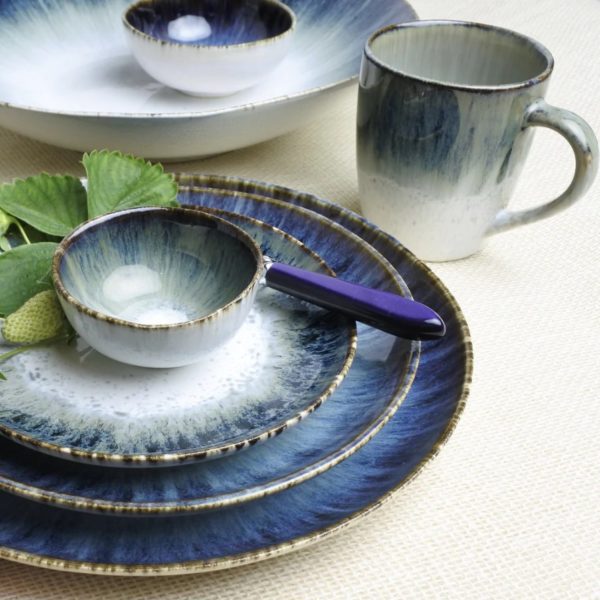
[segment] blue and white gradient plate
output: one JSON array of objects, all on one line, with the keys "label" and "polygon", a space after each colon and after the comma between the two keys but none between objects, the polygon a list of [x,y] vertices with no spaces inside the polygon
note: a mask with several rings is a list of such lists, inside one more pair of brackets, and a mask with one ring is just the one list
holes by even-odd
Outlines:
[{"label": "blue and white gradient plate", "polygon": [[[141,515],[189,513],[246,502],[288,488],[317,475],[345,459],[372,438],[397,409],[406,395],[417,368],[419,345],[360,325],[359,351],[343,383],[322,408],[304,422],[264,445],[259,445],[242,454],[211,461],[170,468],[146,470],[122,470],[95,468],[39,455],[0,438],[0,488],[33,499],[79,510]],[[270,200],[246,198],[246,202],[274,222],[284,222],[293,211],[296,232],[308,237],[316,228],[325,240],[322,247],[335,248],[335,256],[363,256],[364,260],[348,262],[344,268],[345,278],[404,295],[410,294],[394,268],[370,246],[338,225],[298,207],[291,208]],[[220,211],[216,213],[261,238],[263,248],[279,248],[278,255],[296,252],[292,238],[280,231],[244,216]],[[212,193],[213,204],[219,203],[222,193]],[[280,247],[291,246],[285,253]],[[304,365],[300,377],[309,366]]]},{"label": "blue and white gradient plate", "polygon": [[281,64],[265,80],[249,90],[224,98],[194,98],[165,87],[149,77],[130,55],[120,17],[131,0],[0,0],[0,126],[51,144],[81,151],[108,147],[148,158],[172,160],[212,155],[264,141],[300,127],[330,106],[341,89],[354,82],[358,74],[363,47],[370,34],[384,25],[416,19],[416,14],[404,0],[364,0],[350,4],[345,0],[287,0],[297,16],[297,28],[290,51]]},{"label": "blue and white gradient plate", "polygon": [[[183,179],[186,184],[207,185],[271,196],[330,216],[368,241],[392,263],[409,283],[415,298],[428,303],[440,313],[448,327],[446,338],[423,345],[420,364],[414,382],[404,403],[377,436],[348,459],[326,472],[293,488],[239,507],[231,507],[192,516],[129,519],[67,511],[0,493],[0,557],[43,567],[80,572],[129,575],[190,573],[239,566],[299,549],[335,533],[367,516],[404,484],[417,475],[442,446],[456,425],[466,401],[472,370],[472,354],[467,325],[454,299],[431,271],[390,237],[350,211],[311,196],[278,187],[229,178],[212,177]],[[362,255],[350,257],[340,255],[319,232],[318,220],[303,241],[324,256],[341,275],[344,263],[358,262],[368,265],[370,259]],[[286,230],[302,239],[302,232],[297,231],[298,219],[292,211],[286,219]],[[253,211],[267,221],[269,211]],[[210,202],[210,193],[202,193],[203,202]],[[214,203],[221,200],[214,194]]]},{"label": "blue and white gradient plate", "polygon": [[[346,318],[261,286],[248,316],[235,336],[192,365],[173,369],[147,369],[118,363],[94,351],[82,339],[74,346],[56,345],[20,354],[7,362],[7,379],[0,387],[0,433],[37,450],[64,458],[112,466],[131,467],[164,466],[224,457],[276,436],[318,408],[337,388],[349,370],[356,349],[356,326]],[[328,272],[327,266],[313,253],[290,237],[252,219],[238,217],[236,221],[256,240],[264,254],[276,261],[297,265],[312,270]]]}]

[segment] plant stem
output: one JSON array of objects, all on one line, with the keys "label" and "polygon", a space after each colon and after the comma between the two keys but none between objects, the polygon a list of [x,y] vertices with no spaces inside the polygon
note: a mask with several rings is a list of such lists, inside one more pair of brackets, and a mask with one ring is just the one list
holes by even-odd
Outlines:
[{"label": "plant stem", "polygon": [[26,244],[31,245],[31,242],[26,233],[24,229],[19,221],[15,219],[13,222],[17,227],[22,237]]}]

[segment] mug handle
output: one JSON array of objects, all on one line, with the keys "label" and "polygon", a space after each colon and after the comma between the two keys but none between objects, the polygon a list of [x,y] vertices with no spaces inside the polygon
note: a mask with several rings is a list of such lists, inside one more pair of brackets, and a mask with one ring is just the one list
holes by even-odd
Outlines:
[{"label": "mug handle", "polygon": [[579,116],[567,110],[548,105],[543,99],[538,99],[528,107],[525,115],[523,127],[536,126],[547,127],[561,134],[568,142],[574,151],[576,162],[575,172],[571,183],[565,192],[555,199],[535,208],[519,211],[501,210],[496,216],[486,235],[496,234],[516,227],[549,217],[569,207],[584,195],[592,183],[598,169],[598,142],[590,126]]}]

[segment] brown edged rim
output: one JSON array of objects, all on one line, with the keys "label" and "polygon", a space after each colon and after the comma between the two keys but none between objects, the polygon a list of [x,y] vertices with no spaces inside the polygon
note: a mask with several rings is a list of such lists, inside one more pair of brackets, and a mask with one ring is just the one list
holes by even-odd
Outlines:
[{"label": "brown edged rim", "polygon": [[[365,45],[364,54],[367,58],[379,67],[390,73],[402,76],[432,86],[461,91],[487,93],[512,91],[533,86],[547,79],[551,75],[554,64],[553,56],[546,47],[532,38],[512,30],[482,23],[456,20],[417,20],[387,26],[376,31],[370,36]],[[432,27],[465,28],[473,28],[491,32],[517,40],[524,46],[536,52],[544,58],[546,65],[543,71],[534,77],[523,81],[506,84],[494,85],[474,85],[462,84],[427,78],[393,67],[376,56],[371,46],[374,40],[380,37],[392,34],[397,31],[408,29],[424,29]]]},{"label": "brown edged rim", "polygon": [[187,44],[174,41],[160,39],[144,32],[135,27],[130,23],[129,18],[132,13],[141,7],[159,4],[161,0],[139,0],[127,8],[122,15],[122,21],[125,27],[132,33],[152,43],[157,43],[161,45],[176,48],[184,48],[186,47],[198,49],[209,52],[215,52],[264,46],[270,44],[275,43],[291,35],[295,31],[297,20],[294,11],[285,4],[277,0],[259,0],[259,4],[266,4],[286,14],[290,19],[290,26],[282,32],[270,37],[243,43],[235,44],[221,45]]},{"label": "brown edged rim", "polygon": [[[226,220],[202,211],[180,207],[141,207],[107,214],[89,220],[80,225],[61,241],[54,254],[52,265],[52,278],[56,292],[80,313],[85,315],[111,324],[128,328],[147,331],[161,331],[199,326],[219,317],[248,296],[261,279],[264,269],[264,260],[259,247],[246,232]],[[250,282],[237,296],[218,309],[200,318],[180,323],[170,324],[145,325],[114,317],[88,307],[73,296],[64,286],[60,273],[60,269],[63,259],[68,253],[70,246],[80,237],[90,231],[109,223],[126,220],[137,215],[151,215],[172,214],[191,217],[198,221],[198,225],[209,224],[216,224],[218,230],[242,242],[252,253],[256,263],[256,269]]]},{"label": "brown edged rim", "polygon": [[[342,382],[350,369],[356,353],[357,341],[357,331],[355,322],[348,322],[347,330],[348,334],[347,350],[339,371],[328,386],[309,406],[282,422],[277,423],[259,435],[249,438],[226,443],[220,446],[165,453],[155,453],[121,454],[102,452],[92,452],[42,441],[0,424],[0,433],[9,439],[14,440],[28,447],[45,452],[59,458],[66,458],[88,463],[119,467],[129,467],[174,466],[185,463],[221,457],[242,450],[276,436],[297,423],[316,410],[329,398]],[[223,223],[239,231],[249,238],[262,258],[259,247],[250,236],[240,228],[195,206],[188,206],[180,209],[159,209],[163,210],[179,210],[204,216]],[[24,492],[22,484],[16,483],[0,484],[0,488],[34,499],[49,501],[49,494],[46,490],[39,497],[30,491]],[[312,256],[320,265],[324,265],[329,274],[335,274],[325,262],[314,252],[293,237],[285,233],[286,239],[298,246],[308,255]],[[245,220],[265,229],[280,232],[280,230],[254,218],[243,215],[235,215],[240,219]],[[57,498],[58,503],[65,505],[69,503],[82,507],[78,499],[69,499],[64,502]],[[133,211],[156,210],[152,208],[120,211],[125,214]],[[86,222],[75,231],[82,229]],[[53,264],[53,269],[57,268],[58,264]],[[263,276],[261,271],[258,278]],[[88,222],[95,222],[98,218]]]},{"label": "brown edged rim", "polygon": [[[0,479],[0,489],[16,495],[37,501],[73,509],[107,514],[160,515],[164,516],[191,513],[233,506],[257,499],[291,488],[324,472],[348,458],[374,437],[396,412],[408,394],[417,371],[420,354],[420,343],[412,343],[407,363],[398,386],[392,393],[390,402],[382,413],[360,433],[346,442],[342,447],[333,453],[335,459],[326,458],[302,470],[283,477],[276,483],[270,482],[259,487],[240,498],[237,494],[222,495],[220,500],[209,502],[188,502],[184,505],[176,505],[172,503],[140,503],[130,502],[124,503],[92,500],[83,497],[57,493],[41,488],[34,488],[13,479]],[[278,228],[253,218],[217,208],[200,207],[193,205],[184,205],[191,209],[220,215],[225,219],[231,215],[275,232],[296,245],[305,253],[321,264],[328,274],[335,275],[329,266],[313,251],[297,239]],[[380,263],[385,260],[376,251],[372,258]],[[353,352],[356,353],[357,335],[354,330]],[[396,284],[399,290],[402,286],[397,280]],[[361,246],[366,246],[365,242],[361,240]]]},{"label": "brown edged rim", "polygon": [[[270,189],[275,189],[284,196],[303,198],[302,206],[310,211],[312,206],[343,216],[365,231],[370,231],[377,242],[394,253],[400,253],[412,263],[418,266],[434,287],[445,299],[455,314],[464,349],[465,369],[462,388],[455,410],[446,427],[434,443],[430,451],[405,479],[378,499],[336,523],[290,541],[257,550],[208,561],[191,561],[166,565],[120,565],[58,559],[0,547],[0,558],[54,570],[93,574],[139,576],[189,574],[227,569],[254,563],[302,549],[338,533],[364,519],[387,502],[402,489],[416,478],[439,453],[454,432],[466,405],[473,374],[473,352],[470,332],[465,318],[454,297],[430,268],[418,259],[391,236],[350,210],[309,194],[298,193],[289,188],[219,175],[193,175],[179,174],[179,180],[190,179],[199,184],[208,181],[226,186],[223,191],[232,191],[232,184],[247,184],[256,190],[262,189],[267,195]],[[286,204],[285,200],[270,199]]]}]

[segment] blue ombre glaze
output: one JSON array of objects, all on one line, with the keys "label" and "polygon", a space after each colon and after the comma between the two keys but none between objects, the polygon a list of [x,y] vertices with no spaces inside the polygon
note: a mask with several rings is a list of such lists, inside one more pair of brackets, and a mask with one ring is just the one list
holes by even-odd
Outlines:
[{"label": "blue ombre glaze", "polygon": [[[479,250],[488,235],[556,214],[580,198],[590,186],[597,169],[597,142],[591,129],[578,115],[549,106],[544,100],[554,61],[548,50],[536,41],[506,29],[458,21],[417,21],[387,27],[373,34],[366,45],[361,68],[357,118],[357,165],[362,214],[387,230],[424,260],[451,260],[465,257]],[[506,209],[524,164],[533,134],[532,125],[548,127],[562,134],[574,149],[577,167],[571,187],[558,199],[527,211],[510,211]]]},{"label": "blue ombre glaze", "polygon": [[[374,439],[351,457],[331,470],[297,487],[238,508],[231,508],[191,517],[155,519],[119,519],[60,510],[2,494],[0,498],[0,533],[1,557],[55,568],[93,572],[161,572],[173,574],[233,566],[273,556],[313,541],[366,514],[415,473],[437,452],[452,430],[464,404],[471,374],[471,347],[463,318],[453,298],[430,270],[388,236],[348,210],[307,195],[297,194],[284,188],[220,177],[196,177],[185,182],[269,194],[329,216],[370,242],[389,259],[409,283],[415,297],[435,307],[448,325],[447,335],[441,341],[424,344],[420,366],[413,385],[402,407]],[[343,236],[316,236],[313,249],[335,258],[335,242],[343,242]],[[288,215],[286,221],[290,232],[302,238],[303,232],[298,230],[299,219]],[[370,259],[362,254],[353,258],[368,272]],[[257,217],[267,218],[268,211],[257,208]],[[202,195],[205,202],[211,197],[208,193]],[[63,565],[60,560],[78,561]],[[212,202],[220,203],[219,197],[215,195]]]},{"label": "blue ombre glaze", "polygon": [[[354,357],[355,327],[349,320],[261,286],[249,317],[234,338],[199,362],[186,368],[155,371],[127,366],[106,359],[85,345],[42,349],[11,361],[9,379],[0,391],[0,432],[40,450],[66,458],[116,466],[145,466],[175,464],[234,454],[280,433],[320,406],[342,381]],[[134,475],[129,483],[124,475],[124,491],[116,489],[111,493],[127,498],[130,493],[147,501],[166,501],[209,494],[212,486],[210,467],[205,478],[197,482],[193,471],[182,477],[139,476],[143,488],[135,492]],[[257,222],[239,217],[234,220],[274,259],[314,271],[330,272],[320,259],[293,240]],[[70,250],[96,253],[103,243],[97,236],[120,237],[120,243],[137,246],[126,241],[133,235],[116,222],[117,231],[96,230],[79,237]],[[62,472],[60,460],[53,471],[50,460],[39,472],[34,466],[28,481],[43,478],[42,488],[55,471]],[[186,219],[219,221],[196,210],[186,211]],[[58,487],[60,492],[77,493],[79,483],[67,481]],[[407,371],[410,355],[399,350],[398,357],[404,357]],[[90,277],[96,268],[85,269]],[[112,492],[97,492],[103,498]],[[174,490],[183,489],[174,499]],[[195,246],[185,243],[189,251]],[[104,490],[106,482],[97,486]]]},{"label": "blue ombre glaze", "polygon": [[[97,505],[85,507],[80,503],[79,508],[131,513],[168,511],[185,512],[245,501],[298,483],[342,460],[345,455],[365,443],[402,402],[414,375],[418,360],[419,346],[361,325],[357,354],[342,384],[319,410],[308,419],[263,446],[259,445],[242,454],[205,463],[139,472],[92,468],[37,455],[0,439],[0,487],[22,493],[29,491],[33,493],[47,492],[54,494],[45,501],[60,502],[65,494]],[[376,254],[367,260],[355,260],[360,256],[369,257],[368,247],[336,225],[330,225],[321,244],[331,257],[349,256],[354,257],[344,269],[344,277],[409,296],[407,288],[385,261]],[[315,268],[314,259],[281,234],[248,221],[244,216],[216,213],[243,228],[260,242],[262,251],[268,256],[294,265]],[[308,352],[317,356],[331,370],[339,360],[344,346],[328,347],[306,336],[303,341]],[[290,219],[290,209],[280,204],[245,199],[274,224]],[[317,227],[311,214],[298,208],[293,214],[294,231],[307,238]],[[274,291],[263,290],[270,298],[295,311],[295,319],[302,319],[299,308],[320,311]],[[293,390],[306,388],[308,374],[299,369],[281,395],[288,403],[294,400]],[[223,205],[224,195],[211,192],[206,198],[207,204]],[[181,193],[180,202],[198,201],[198,194]],[[307,365],[311,358],[307,355],[302,362]],[[126,502],[136,506],[114,506]],[[233,202],[244,200],[238,196]]]},{"label": "blue ombre glaze", "polygon": [[[292,17],[269,2],[251,2],[243,0],[151,0],[139,3],[129,10],[126,16],[127,21],[136,29],[159,40],[181,44],[193,45],[222,46],[247,43],[269,38],[282,34],[292,26]],[[168,29],[169,23],[183,16],[202,16],[210,26],[211,32],[208,37],[198,40],[184,41],[170,37]]]},{"label": "blue ombre glaze", "polygon": [[44,142],[79,150],[109,147],[151,159],[184,159],[212,155],[264,141],[302,126],[334,104],[342,88],[355,82],[365,41],[374,30],[385,25],[415,19],[416,13],[404,0],[366,0],[349,5],[347,0],[291,0],[287,3],[297,16],[297,26],[288,55],[277,71],[262,83],[236,95],[208,100],[195,98],[159,86],[137,65],[128,48],[121,21],[129,0],[0,0],[0,125]]},{"label": "blue ombre glaze", "polygon": [[[198,222],[184,214],[169,209],[158,211],[144,209],[101,218],[97,225],[87,224],[67,245],[57,273],[66,291],[83,306],[109,317],[131,320],[122,315],[132,313],[131,306],[140,299],[131,295],[130,290],[106,289],[106,283],[116,269],[140,265],[146,268],[151,267],[161,286],[159,290],[147,292],[153,299],[160,299],[166,306],[179,308],[186,321],[200,319],[229,304],[251,283],[258,267],[253,251],[243,242],[221,230],[207,219]],[[110,297],[111,292],[117,295],[116,300]],[[126,298],[119,298],[125,290]],[[195,217],[198,213],[188,213]]]}]

